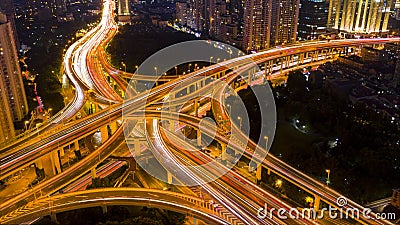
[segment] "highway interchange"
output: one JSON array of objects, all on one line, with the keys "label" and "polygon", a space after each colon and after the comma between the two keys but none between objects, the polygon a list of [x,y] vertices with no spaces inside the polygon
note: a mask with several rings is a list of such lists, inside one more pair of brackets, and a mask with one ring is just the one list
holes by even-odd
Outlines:
[{"label": "highway interchange", "polygon": [[[236,218],[236,220],[227,220],[223,218],[212,218],[209,223],[262,224],[317,224],[317,221],[308,219],[283,221],[276,217],[263,219],[257,218],[257,210],[266,203],[271,207],[289,209],[294,207],[253,183],[234,171],[225,169],[223,165],[212,164],[205,170],[199,170],[195,165],[214,161],[210,157],[184,141],[172,131],[163,127],[159,120],[175,120],[197,129],[202,120],[198,117],[180,112],[168,113],[171,117],[162,114],[153,104],[161,102],[177,87],[185,88],[192,86],[194,82],[205,80],[203,87],[194,88],[193,92],[183,96],[174,98],[167,103],[179,106],[192,101],[193,96],[214,96],[211,102],[213,113],[230,122],[226,123],[217,123],[218,127],[207,124],[208,129],[201,129],[205,136],[215,135],[215,139],[230,146],[234,151],[241,152],[250,159],[284,177],[332,206],[336,206],[336,201],[341,195],[320,182],[297,170],[270,154],[264,160],[263,154],[268,152],[259,145],[253,142],[230,119],[228,111],[223,104],[226,91],[238,75],[249,69],[245,66],[264,63],[280,58],[284,55],[295,55],[304,52],[366,44],[376,44],[400,41],[400,38],[380,39],[336,40],[321,42],[304,43],[283,48],[277,48],[249,55],[239,57],[219,63],[180,77],[172,76],[161,80],[163,84],[141,93],[136,92],[123,101],[123,96],[114,89],[105,78],[104,73],[109,74],[122,90],[131,88],[124,78],[131,75],[113,68],[108,63],[103,49],[116,33],[117,27],[114,18],[115,1],[105,0],[102,19],[100,23],[83,37],[69,47],[65,54],[64,63],[65,73],[73,84],[75,91],[75,96],[65,108],[40,129],[17,139],[0,149],[0,178],[4,178],[29,165],[42,156],[49,153],[59,146],[63,146],[74,141],[78,137],[95,132],[112,121],[117,121],[120,126],[102,146],[73,166],[38,185],[33,187],[31,191],[20,194],[7,201],[0,204],[2,214],[1,222],[21,221],[24,215],[32,215],[27,212],[10,217],[7,213],[11,213],[19,203],[26,199],[36,202],[34,195],[38,194],[47,196],[78,179],[112,154],[114,150],[125,144],[123,128],[125,123],[121,115],[132,115],[132,121],[147,119],[145,125],[138,130],[147,136],[148,144],[142,151],[150,150],[154,155],[169,159],[174,163],[163,164],[163,159],[159,158],[161,164],[168,170],[182,173],[176,177],[185,176],[197,183]],[[103,109],[84,118],[75,120],[74,116],[81,110],[90,95],[91,100],[97,102]],[[208,184],[201,181],[213,176],[214,171],[224,169],[224,176]],[[358,222],[364,224],[392,224],[387,221],[378,221],[361,217]],[[346,207],[358,209],[362,211],[364,207],[348,199]],[[152,81],[151,76],[131,74],[133,79],[148,81]],[[130,190],[128,194],[124,193],[119,196],[134,196],[139,197],[143,190]],[[204,211],[208,207],[197,210],[195,214],[204,219]],[[108,190],[111,204],[113,193],[122,192],[118,189]],[[145,113],[146,118],[134,118],[137,112]],[[46,210],[41,209],[33,215],[45,215]],[[218,73],[220,78],[212,80],[207,78]],[[227,138],[225,130],[231,130],[233,135]],[[154,206],[164,207],[156,202],[157,198],[153,196]],[[235,68],[235,71],[225,72],[226,68]],[[168,205],[168,198],[164,197],[164,204]],[[226,85],[215,85],[214,82],[222,83]],[[239,193],[253,193],[247,196]],[[68,199],[74,203],[80,201]],[[80,207],[88,207],[83,203]],[[228,161],[234,159],[227,157]]]}]

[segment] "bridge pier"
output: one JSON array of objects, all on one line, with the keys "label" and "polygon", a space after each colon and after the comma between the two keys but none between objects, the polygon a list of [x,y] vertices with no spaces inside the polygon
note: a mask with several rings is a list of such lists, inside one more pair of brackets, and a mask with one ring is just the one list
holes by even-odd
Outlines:
[{"label": "bridge pier", "polygon": [[116,121],[112,121],[109,125],[110,126],[111,134],[114,134],[116,132],[117,128],[117,122]]},{"label": "bridge pier", "polygon": [[74,150],[77,151],[80,149],[78,140],[75,140],[74,143]]},{"label": "bridge pier", "polygon": [[172,181],[173,177],[171,172],[167,171],[167,182],[168,184],[172,184]]},{"label": "bridge pier", "polygon": [[52,166],[53,170],[53,174],[55,175],[62,172],[61,166],[60,159],[59,155],[58,150],[55,150],[50,153]]},{"label": "bridge pier", "polygon": [[198,112],[200,103],[199,105],[199,100],[197,97],[194,101],[194,105],[195,117],[198,117]]},{"label": "bridge pier", "polygon": [[141,153],[140,144],[140,142],[139,138],[135,138],[134,141],[134,146],[135,156],[139,156]]},{"label": "bridge pier", "polygon": [[256,182],[258,185],[261,181],[262,175],[261,177],[262,173],[262,167],[261,163],[257,166],[256,173]]},{"label": "bridge pier", "polygon": [[92,179],[93,179],[97,178],[96,169],[97,168],[92,168],[91,171]]},{"label": "bridge pier", "polygon": [[108,210],[107,207],[108,206],[104,204],[102,205],[101,206],[102,212],[103,214],[107,214]]},{"label": "bridge pier", "polygon": [[226,159],[227,157],[226,152],[226,148],[227,148],[226,144],[222,143],[220,143],[221,147],[221,159],[224,164],[226,163]]},{"label": "bridge pier", "polygon": [[198,129],[196,130],[197,134],[197,146],[202,146],[202,137],[200,129]]},{"label": "bridge pier", "polygon": [[107,140],[108,138],[108,128],[106,124],[105,126],[101,127],[100,129],[101,137],[101,141],[103,145]]},{"label": "bridge pier", "polygon": [[175,121],[171,120],[169,120],[169,123],[171,132],[175,132]]},{"label": "bridge pier", "polygon": [[58,154],[58,150],[55,150],[43,156],[35,162],[35,164],[36,168],[40,171],[43,171],[44,173],[43,175],[47,174],[48,175],[55,175],[61,172],[61,165],[60,160]]},{"label": "bridge pier", "polygon": [[56,213],[54,212],[50,212],[50,216],[51,222],[56,223],[58,224],[57,217],[56,218]]},{"label": "bridge pier", "polygon": [[318,211],[320,207],[320,202],[321,204],[320,199],[321,201],[320,197],[321,196],[315,195],[314,198],[314,207],[313,207],[315,211]]}]

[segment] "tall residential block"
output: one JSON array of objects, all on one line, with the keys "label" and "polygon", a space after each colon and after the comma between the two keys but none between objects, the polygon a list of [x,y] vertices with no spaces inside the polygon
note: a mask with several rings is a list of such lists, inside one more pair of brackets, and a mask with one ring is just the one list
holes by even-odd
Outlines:
[{"label": "tall residential block", "polygon": [[256,50],[264,49],[269,47],[270,43],[271,29],[272,7],[273,0],[245,0],[244,9],[244,19],[243,42],[243,48],[245,51]]},{"label": "tall residential block", "polygon": [[278,1],[273,1],[272,6],[272,21],[271,38],[271,42],[275,45],[284,43],[288,43],[295,42],[297,38],[297,34],[299,13],[300,0],[282,0]]},{"label": "tall residential block", "polygon": [[376,33],[387,32],[388,23],[390,14],[390,9],[392,4],[392,0],[329,0],[329,6],[328,21],[327,25],[330,30],[335,30],[340,32],[353,33]]},{"label": "tall residential block", "polygon": [[20,45],[17,34],[15,22],[15,8],[13,2],[13,0],[0,0],[0,11],[4,13],[6,16],[8,21],[10,22],[13,33],[12,35],[17,48],[18,50],[20,47]]},{"label": "tall residential block", "polygon": [[13,30],[10,22],[9,22],[4,14],[0,13],[0,128],[3,132],[0,132],[0,143],[15,136],[13,122],[22,120],[28,112],[28,107],[18,59],[15,41],[13,37]]}]

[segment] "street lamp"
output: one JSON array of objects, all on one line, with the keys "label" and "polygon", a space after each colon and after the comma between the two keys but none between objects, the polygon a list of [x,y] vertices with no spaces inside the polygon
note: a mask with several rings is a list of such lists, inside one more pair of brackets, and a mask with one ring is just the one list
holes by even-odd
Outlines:
[{"label": "street lamp", "polygon": [[221,58],[217,58],[217,63],[219,63],[220,59]]},{"label": "street lamp", "polygon": [[264,136],[264,139],[266,143],[266,150],[268,147],[268,136]]},{"label": "street lamp", "polygon": [[190,73],[190,68],[192,64],[188,64],[188,70]]},{"label": "street lamp", "polygon": [[25,127],[25,132],[27,130],[27,126],[29,123],[29,121],[25,121],[24,123]]},{"label": "street lamp", "polygon": [[329,185],[330,181],[330,169],[326,169],[327,177],[327,179],[326,184]]},{"label": "street lamp", "polygon": [[239,123],[239,127],[241,130],[242,124],[242,119],[239,115],[238,117]]},{"label": "street lamp", "polygon": [[210,60],[210,67],[212,62],[213,57],[211,55]]},{"label": "street lamp", "polygon": [[231,115],[231,105],[229,104],[227,104],[227,106],[229,109],[229,115]]},{"label": "street lamp", "polygon": [[157,67],[154,67],[155,73],[156,77],[157,75]]},{"label": "street lamp", "polygon": [[275,185],[277,188],[281,188],[282,186],[282,180],[278,179],[277,181],[276,179]]},{"label": "street lamp", "polygon": [[178,67],[177,66],[173,67],[175,68],[176,76],[178,75],[178,69],[177,71]]},{"label": "street lamp", "polygon": [[124,66],[124,71],[126,75],[126,64],[123,62],[120,63]]}]

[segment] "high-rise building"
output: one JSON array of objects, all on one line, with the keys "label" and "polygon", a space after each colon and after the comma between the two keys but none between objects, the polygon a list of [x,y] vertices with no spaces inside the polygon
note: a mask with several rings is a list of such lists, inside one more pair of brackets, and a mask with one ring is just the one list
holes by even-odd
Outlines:
[{"label": "high-rise building", "polygon": [[392,0],[330,0],[329,4],[328,23],[327,22],[328,29],[335,30],[340,32],[353,33],[374,33],[387,32],[387,28],[389,19],[390,12],[390,8],[392,4]]},{"label": "high-rise building", "polygon": [[0,97],[0,128],[2,132],[0,132],[0,142],[2,142],[13,137],[15,134],[13,122],[22,120],[28,112],[28,107],[24,88],[17,54],[15,41],[13,37],[13,32],[11,24],[7,19],[7,18],[4,14],[0,13]]},{"label": "high-rise building", "polygon": [[395,8],[395,18],[396,20],[400,20],[400,0],[396,0],[394,8]]},{"label": "high-rise building", "polygon": [[2,11],[6,16],[8,21],[10,22],[13,33],[14,42],[15,42],[17,49],[21,48],[20,47],[20,44],[18,38],[15,22],[15,10],[13,2],[13,0],[0,0],[0,11]]},{"label": "high-rise building", "polygon": [[281,0],[279,1],[273,1],[272,6],[272,22],[271,37],[271,41],[274,45],[284,43],[290,43],[296,41],[297,37],[297,33],[299,13],[299,8],[300,0]]},{"label": "high-rise building", "polygon": [[182,26],[186,26],[187,24],[187,15],[188,5],[186,1],[177,1],[176,4],[176,15],[177,23]]},{"label": "high-rise building", "polygon": [[328,19],[329,3],[325,0],[300,0],[300,9],[298,27],[298,33],[299,39],[308,40],[316,39],[321,35],[326,33],[326,28]]},{"label": "high-rise building", "polygon": [[206,21],[205,17],[206,7],[205,0],[188,0],[189,7],[187,13],[187,26],[191,29],[200,32],[204,31],[206,26]]},{"label": "high-rise building", "polygon": [[271,28],[272,8],[272,4],[273,0],[245,0],[244,9],[244,19],[243,42],[243,49],[246,51],[264,49],[269,47],[270,42]]}]

